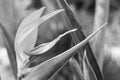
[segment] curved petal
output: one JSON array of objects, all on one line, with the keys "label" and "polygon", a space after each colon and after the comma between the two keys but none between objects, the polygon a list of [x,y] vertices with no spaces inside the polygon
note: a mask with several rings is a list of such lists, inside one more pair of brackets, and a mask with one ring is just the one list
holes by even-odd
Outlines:
[{"label": "curved petal", "polygon": [[26,69],[28,70],[23,71],[24,73],[22,74],[26,74],[28,75],[24,78],[22,79],[25,80],[47,80],[51,77],[58,71],[62,68],[60,67],[63,67],[65,64],[75,53],[76,52],[86,45],[89,41],[89,40],[95,36],[95,34],[99,32],[107,23],[104,24],[94,32],[85,39],[76,45],[64,52],[46,61],[34,67],[30,68]]},{"label": "curved petal", "polygon": [[[32,36],[27,36],[27,38],[22,41],[19,40],[23,37],[24,37],[25,34],[23,32],[26,27],[28,27],[28,25],[35,21],[39,19],[45,9],[45,7],[42,8],[32,13],[24,19],[20,25],[16,34],[14,46],[15,46],[15,50],[17,59],[18,69],[18,76],[21,68],[21,67],[26,59],[28,58],[28,56],[23,54],[23,50],[27,48],[28,49],[32,49],[34,47],[37,37],[37,31],[38,29],[37,28],[29,34]],[[38,26],[36,25],[30,25],[33,26]]]},{"label": "curved petal", "polygon": [[21,69],[22,71],[22,66],[23,66],[29,57],[29,56],[23,53],[24,50],[29,50],[33,49],[36,42],[38,33],[38,29],[39,25],[53,17],[60,13],[64,11],[64,9],[58,10],[46,15],[42,17],[40,17],[42,14],[45,8],[45,7],[42,8],[32,13],[26,18],[25,18],[19,27],[15,38],[15,49],[17,57],[18,69],[19,74]]},{"label": "curved petal", "polygon": [[74,29],[70,30],[62,34],[52,41],[50,42],[44,43],[39,45],[33,49],[29,51],[26,51],[25,49],[24,53],[29,56],[34,55],[38,55],[43,53],[47,51],[53,47],[61,38],[69,33],[76,31],[78,29]]},{"label": "curved petal", "polygon": [[[24,42],[22,41],[19,43],[20,40],[24,35],[22,35],[23,33],[22,34],[23,30],[27,27],[27,25],[31,24],[33,22],[36,21],[37,19],[39,19],[45,9],[45,7],[42,8],[30,14],[29,16],[28,16],[22,22],[19,27],[17,32],[17,30],[16,37],[15,37],[15,50],[17,54],[16,54],[18,58],[22,60],[23,58],[22,59],[19,53],[21,53],[21,48],[23,48],[23,46],[27,45],[27,43],[31,43],[31,46],[29,46],[29,47],[33,48],[37,37],[37,29],[35,30],[31,33],[31,36],[29,36],[27,40],[24,40]],[[30,41],[28,41],[28,39],[30,39]],[[20,45],[20,44],[24,44],[24,45]],[[23,42],[23,43],[22,43]],[[32,43],[31,42],[32,42]],[[28,46],[27,47],[28,47]]]}]

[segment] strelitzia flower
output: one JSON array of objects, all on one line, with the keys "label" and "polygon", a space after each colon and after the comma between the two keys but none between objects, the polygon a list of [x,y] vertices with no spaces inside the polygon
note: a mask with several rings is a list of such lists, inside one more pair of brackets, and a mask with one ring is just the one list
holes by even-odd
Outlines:
[{"label": "strelitzia flower", "polygon": [[[85,35],[82,40],[79,40],[82,42],[80,42],[71,48],[60,54],[56,56],[48,58],[41,63],[36,66],[32,67],[28,67],[27,64],[28,64],[32,61],[30,58],[31,56],[35,56],[34,58],[37,59],[39,59],[35,57],[37,56],[35,55],[39,55],[40,58],[41,55],[39,54],[44,54],[44,56],[50,56],[47,54],[45,54],[48,50],[49,55],[50,54],[49,51],[50,49],[56,47],[55,45],[61,38],[69,33],[77,31],[80,26],[74,17],[71,10],[69,9],[68,5],[65,4],[65,2],[63,2],[64,7],[66,8],[58,10],[44,16],[41,16],[45,10],[45,6],[40,9],[35,11],[29,15],[23,20],[18,29],[15,39],[14,45],[13,46],[13,42],[10,36],[7,31],[2,24],[0,24],[0,28],[3,30],[3,34],[2,36],[4,41],[5,47],[6,47],[8,51],[8,55],[10,60],[14,75],[16,80],[21,80],[22,77],[22,80],[47,80],[49,79],[63,67],[70,59],[72,60],[70,61],[73,66],[76,70],[80,70],[80,68],[79,63],[74,59],[75,58],[71,59],[75,54],[87,44],[92,37],[104,27],[107,23],[105,23],[94,32],[86,38]],[[56,38],[50,42],[45,43],[38,45],[40,46],[35,47],[36,42],[38,34],[38,28],[42,23],[59,14],[65,11],[64,10],[64,9],[66,10],[65,13],[66,11],[67,16],[71,23],[70,27],[71,26],[74,26],[73,27],[69,29],[72,29],[60,35]],[[78,71],[75,72],[77,72],[80,79],[84,79],[84,77],[90,76],[89,75],[87,71],[87,63],[86,65],[85,60],[88,56],[89,59],[90,65],[92,61],[97,67],[89,66],[92,67],[93,73],[94,71],[96,75],[96,79],[98,77],[99,80],[103,80],[104,79],[100,70],[97,64],[97,62],[92,54],[86,53],[86,56],[84,53],[83,60],[83,65],[84,67],[82,72]],[[83,35],[85,34],[81,33],[79,33]],[[86,52],[87,50],[89,48],[86,48]],[[25,76],[23,79],[22,76]],[[85,79],[89,79],[90,78],[85,78]],[[63,1],[65,0],[61,0],[59,1]],[[75,29],[73,29],[74,27],[75,25]],[[51,53],[53,53],[52,50]],[[79,36],[74,36],[77,37]],[[82,32],[81,30],[80,32]],[[72,38],[74,38],[73,36]],[[88,44],[87,46],[89,46]],[[15,51],[14,49],[15,47]],[[79,52],[78,54],[80,54]],[[97,73],[98,71],[98,75]],[[86,75],[87,73],[88,75]],[[73,22],[73,25],[72,24]],[[90,57],[91,56],[93,57]],[[93,60],[90,60],[91,59]]]},{"label": "strelitzia flower", "polygon": [[47,80],[58,71],[60,70],[60,68],[64,66],[67,61],[80,49],[84,47],[82,46],[85,46],[93,36],[103,28],[107,23],[104,24],[98,29],[90,35],[85,39],[76,45],[64,52],[52,58],[47,60],[40,64],[34,67],[26,69],[27,70],[24,70],[22,74],[28,75],[24,78],[22,79],[24,80]]},{"label": "strelitzia flower", "polygon": [[65,10],[63,9],[58,10],[46,15],[41,17],[41,16],[45,9],[45,7],[42,7],[42,8],[32,13],[24,19],[20,25],[16,34],[15,41],[15,48],[17,59],[18,72],[18,76],[20,76],[20,75],[23,70],[22,70],[24,65],[29,61],[29,57],[32,55],[36,55],[41,54],[47,51],[55,45],[60,39],[61,38],[67,34],[73,32],[77,30],[78,29],[75,29],[68,31],[57,37],[57,38],[50,42],[44,43],[36,47],[34,47],[36,43],[38,33],[38,29],[39,25],[53,17],[57,15],[58,14],[62,13]]}]

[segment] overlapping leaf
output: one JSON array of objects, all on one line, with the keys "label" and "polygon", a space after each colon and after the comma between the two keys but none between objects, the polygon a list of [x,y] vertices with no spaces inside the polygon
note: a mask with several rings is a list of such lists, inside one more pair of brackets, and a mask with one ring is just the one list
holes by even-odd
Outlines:
[{"label": "overlapping leaf", "polygon": [[90,78],[89,74],[85,60],[86,60],[86,50],[85,50],[83,58],[83,69],[84,79],[86,80],[90,80]]},{"label": "overlapping leaf", "polygon": [[87,80],[97,80],[97,79],[94,72],[91,67],[88,61],[88,59],[86,55],[86,50],[85,50],[83,58],[83,69],[84,79]]},{"label": "overlapping leaf", "polygon": [[47,80],[59,70],[60,70],[61,66],[62,68],[63,66],[75,53],[76,52],[86,44],[94,35],[106,25],[106,23],[103,25],[89,36],[84,40],[76,45],[70,49],[64,52],[59,55],[48,60],[44,62],[39,65],[32,68],[29,68],[27,71],[29,72],[24,72],[24,74],[28,73],[28,75],[22,80]]},{"label": "overlapping leaf", "polygon": [[[74,28],[78,28],[78,33],[74,34],[72,34],[73,38],[74,41],[73,41],[75,44],[80,41],[82,40],[86,37],[82,30],[82,28],[80,24],[79,24],[75,18],[74,14],[73,13],[69,7],[69,5],[68,5],[66,0],[58,0],[58,1],[62,7],[63,9],[64,7],[66,15],[69,20],[70,25],[73,25],[69,27],[69,29]],[[87,44],[86,47],[87,53],[86,54],[88,58],[88,60],[90,64],[90,65],[95,73],[95,77],[96,76],[98,80],[104,80],[104,79],[103,75],[98,65],[97,61],[91,48],[89,44]],[[81,52],[80,53],[84,53],[81,51],[84,51],[84,49],[83,49],[79,51]],[[77,41],[78,39],[79,41]]]},{"label": "overlapping leaf", "polygon": [[80,66],[77,61],[73,58],[71,58],[70,61],[71,66],[73,70],[71,71],[73,71],[75,75],[78,80],[85,80],[84,77],[83,73],[82,72],[82,68],[81,70]]}]

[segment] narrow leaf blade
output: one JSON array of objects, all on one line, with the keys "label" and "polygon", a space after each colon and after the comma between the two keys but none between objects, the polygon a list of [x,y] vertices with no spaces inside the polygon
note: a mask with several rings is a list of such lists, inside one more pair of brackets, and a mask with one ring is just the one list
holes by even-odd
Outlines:
[{"label": "narrow leaf blade", "polygon": [[86,55],[86,51],[85,51],[83,59],[83,71],[85,80],[97,80],[97,79],[94,72],[91,67],[88,61],[88,59]]},{"label": "narrow leaf blade", "polygon": [[4,41],[4,44],[7,49],[8,53],[8,55],[10,62],[13,72],[14,75],[17,80],[17,75],[18,73],[17,68],[16,55],[14,49],[14,44],[11,38],[10,37],[10,36],[2,24],[0,22],[0,28],[1,28],[3,32],[2,36]]},{"label": "narrow leaf blade", "polygon": [[83,58],[83,69],[84,79],[86,80],[90,80],[90,77],[87,67],[85,60],[86,58],[86,50],[85,50]]},{"label": "narrow leaf blade", "polygon": [[60,70],[61,66],[62,68],[63,66],[75,53],[76,52],[81,48],[85,46],[85,44],[87,44],[90,39],[99,31],[105,26],[103,26],[101,27],[94,32],[84,40],[73,47],[57,56],[50,59],[44,62],[39,65],[32,68],[29,68],[28,72],[29,71],[31,72],[22,80],[36,80],[34,79],[39,80],[48,80],[56,71]]},{"label": "narrow leaf blade", "polygon": [[[73,38],[75,44],[82,40],[86,38],[85,34],[83,33],[81,25],[79,24],[75,18],[74,14],[73,13],[69,7],[69,5],[68,5],[66,0],[58,0],[58,1],[62,7],[63,9],[64,7],[66,15],[69,20],[70,25],[73,25],[68,28],[69,29],[70,29],[74,27],[74,28],[78,28],[79,32],[78,30],[78,33],[74,34],[72,34]],[[90,65],[95,73],[96,76],[98,80],[104,80],[104,79],[103,75],[99,67],[93,52],[91,48],[89,42],[86,46],[87,53],[86,54],[88,58],[88,60],[90,64]],[[81,49],[80,54],[82,52],[83,53]],[[75,24],[70,24],[73,23]],[[80,39],[75,39],[78,38]]]},{"label": "narrow leaf blade", "polygon": [[83,76],[84,76],[82,72],[82,68],[81,70],[80,66],[77,61],[73,58],[71,58],[70,61],[70,63],[74,73],[75,73],[75,77],[76,76],[78,80],[85,80]]}]

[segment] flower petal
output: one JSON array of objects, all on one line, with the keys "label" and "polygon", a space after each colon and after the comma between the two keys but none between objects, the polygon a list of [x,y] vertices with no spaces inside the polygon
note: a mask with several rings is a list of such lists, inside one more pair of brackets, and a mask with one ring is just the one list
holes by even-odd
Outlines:
[{"label": "flower petal", "polygon": [[[22,43],[23,41],[19,42],[22,37],[24,37],[24,35],[22,35],[23,33],[22,32],[23,32],[23,30],[27,27],[27,25],[31,24],[33,22],[40,18],[40,17],[45,9],[45,7],[44,7],[30,14],[29,16],[28,16],[24,19],[20,25],[16,34],[16,37],[15,37],[15,50],[17,54],[16,54],[19,59],[22,60],[22,58],[20,55],[22,49],[21,48],[23,48],[23,46],[25,46],[27,43],[31,43],[31,46],[29,46],[30,47],[33,48],[37,37],[37,29],[32,33],[31,34],[33,34],[33,35],[31,35],[28,39],[30,39],[32,41],[24,40],[24,43]],[[21,44],[24,44],[24,45],[21,45]],[[26,43],[26,42],[28,42]],[[31,42],[32,42],[32,43]],[[28,46],[27,47],[28,47]]]},{"label": "flower petal", "polygon": [[85,39],[73,47],[66,51],[60,54],[59,55],[52,58],[42,63],[37,66],[30,68],[29,68],[25,71],[24,72],[26,73],[23,73],[28,75],[22,80],[47,80],[54,75],[57,71],[61,69],[61,66],[62,68],[65,64],[75,53],[76,52],[81,48],[87,44],[92,37],[103,28],[106,24],[107,23],[104,24],[98,29]]},{"label": "flower petal", "polygon": [[41,44],[33,49],[28,51],[26,50],[25,49],[24,53],[29,56],[34,55],[38,55],[43,53],[47,51],[53,47],[61,38],[69,33],[76,31],[78,29],[73,29],[71,30],[70,30],[62,34],[55,39],[53,41]]},{"label": "flower petal", "polygon": [[[44,7],[42,8],[41,9],[36,11],[32,13],[24,20],[23,21],[18,29],[15,40],[15,49],[17,57],[18,69],[18,74],[19,76],[21,69],[22,71],[22,66],[24,65],[26,61],[28,61],[29,56],[23,53],[24,50],[29,50],[33,49],[36,42],[38,33],[38,29],[39,25],[53,17],[60,13],[64,11],[64,9],[58,10],[46,15],[42,17],[40,17],[42,14],[45,8]],[[28,23],[27,21],[28,19]]]},{"label": "flower petal", "polygon": [[24,19],[20,25],[16,34],[14,46],[15,46],[15,50],[17,59],[18,72],[18,76],[21,70],[21,68],[24,62],[28,57],[27,55],[23,54],[23,50],[27,48],[30,49],[32,49],[33,48],[37,38],[37,27],[32,33],[31,31],[31,36],[28,36],[26,40],[25,38],[25,40],[20,42],[20,39],[25,36],[21,34],[23,34],[23,31],[27,26],[28,25],[35,21],[39,19],[45,9],[45,7],[42,8],[32,13]]}]

